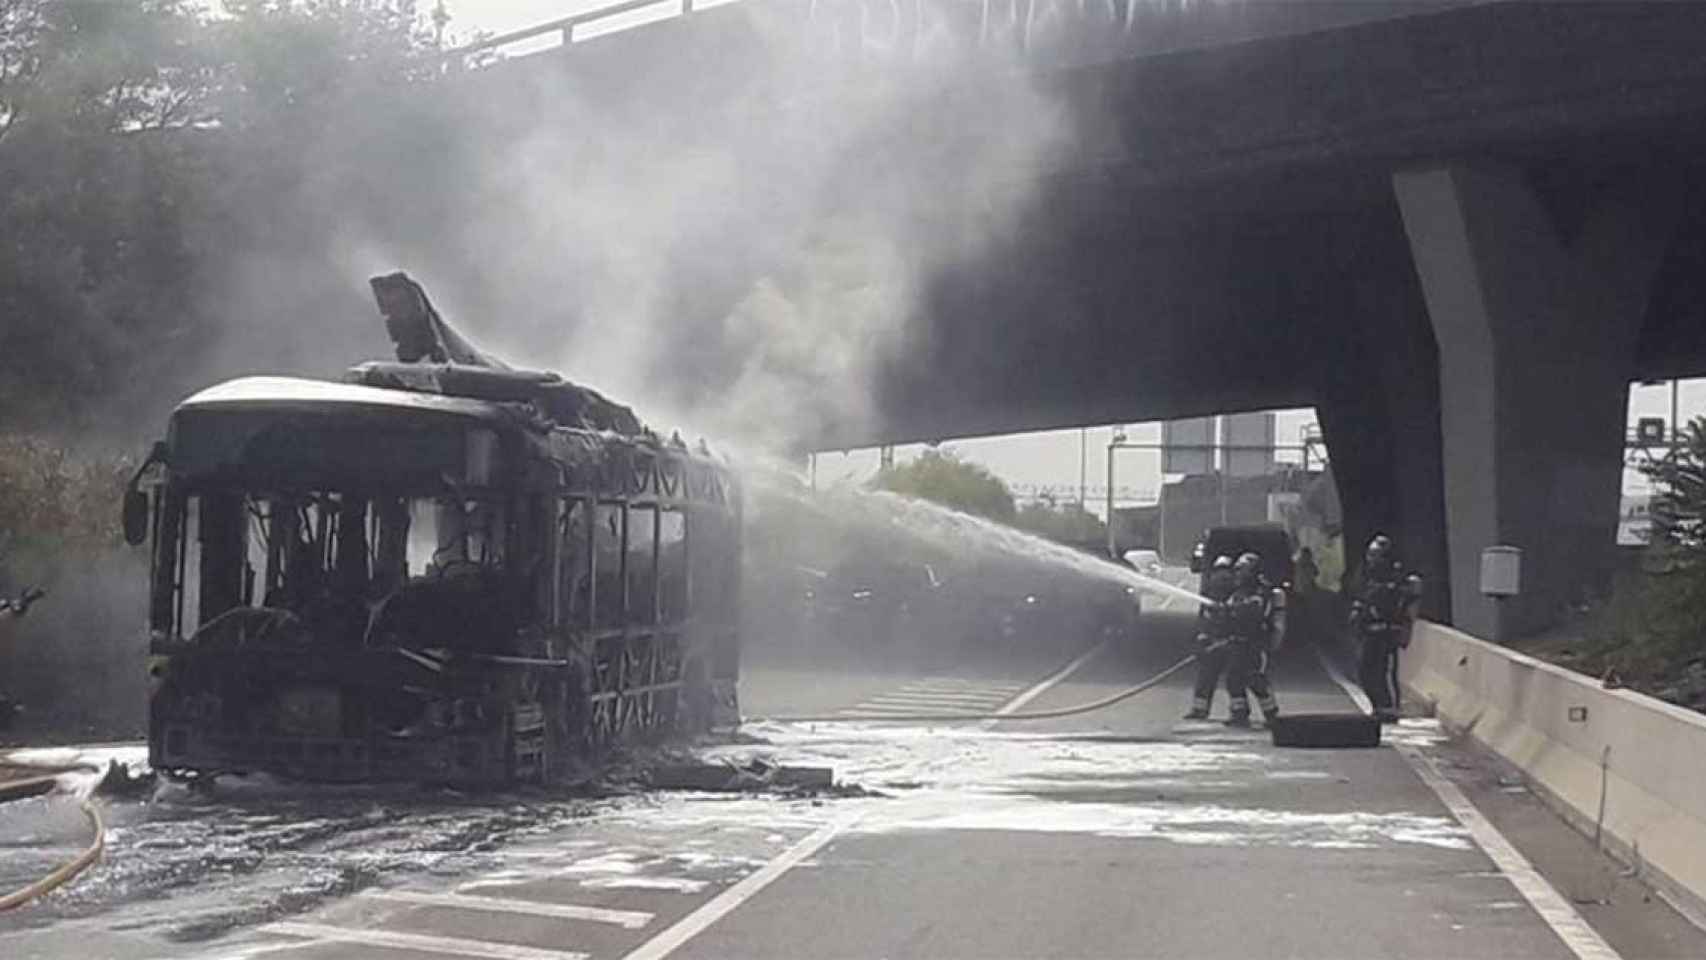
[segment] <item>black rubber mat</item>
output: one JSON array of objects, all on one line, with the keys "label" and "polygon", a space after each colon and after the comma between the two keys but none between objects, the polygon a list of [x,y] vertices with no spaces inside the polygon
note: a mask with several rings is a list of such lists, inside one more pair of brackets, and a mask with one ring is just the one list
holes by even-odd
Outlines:
[{"label": "black rubber mat", "polygon": [[1268,722],[1275,746],[1311,748],[1362,748],[1379,746],[1381,741],[1381,725],[1375,717],[1359,713],[1313,714],[1283,715]]}]

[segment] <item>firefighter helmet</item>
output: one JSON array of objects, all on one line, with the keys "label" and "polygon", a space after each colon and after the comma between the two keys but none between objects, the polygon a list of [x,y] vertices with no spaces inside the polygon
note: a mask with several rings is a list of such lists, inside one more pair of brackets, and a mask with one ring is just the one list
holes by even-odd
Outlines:
[{"label": "firefighter helmet", "polygon": [[1239,556],[1233,566],[1234,575],[1241,584],[1254,583],[1261,570],[1262,562],[1260,556],[1253,552],[1245,552]]},{"label": "firefighter helmet", "polygon": [[1392,559],[1393,545],[1392,540],[1384,534],[1376,534],[1369,542],[1366,549],[1365,559],[1370,562],[1384,561]]}]

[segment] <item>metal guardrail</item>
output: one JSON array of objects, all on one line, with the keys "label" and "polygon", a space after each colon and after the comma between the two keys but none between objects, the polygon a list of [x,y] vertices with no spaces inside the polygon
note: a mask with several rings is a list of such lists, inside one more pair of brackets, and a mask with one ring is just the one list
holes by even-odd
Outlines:
[{"label": "metal guardrail", "polygon": [[[981,49],[1030,54],[1063,42],[1087,48],[1122,48],[1135,41],[1155,53],[1177,48],[1182,42],[1169,36],[1171,29],[1161,29],[1152,40],[1145,40],[1147,25],[1160,24],[1168,28],[1194,15],[1193,0],[804,0],[807,22],[820,32],[829,49],[845,53],[924,59],[943,49]],[[477,40],[445,52],[447,62],[476,67],[503,59],[501,49],[556,34],[561,38],[561,50],[585,39],[730,6],[743,0],[621,0],[529,27]],[[656,9],[658,17],[581,36],[581,30],[639,12]],[[1432,0],[1437,5],[1466,5],[1487,0]]]},{"label": "metal guardrail", "polygon": [[[662,13],[673,8],[672,12],[658,19],[671,19],[705,9],[728,5],[740,0],[719,0],[697,3],[693,0],[620,0],[614,3],[585,10],[551,21],[481,39],[447,51],[444,56],[453,62],[460,60],[463,66],[478,65],[477,59],[483,55],[497,56],[502,48],[556,34],[560,36],[562,46],[567,47],[576,42],[575,29],[653,8]],[[476,58],[476,63],[470,64],[470,58]]]}]

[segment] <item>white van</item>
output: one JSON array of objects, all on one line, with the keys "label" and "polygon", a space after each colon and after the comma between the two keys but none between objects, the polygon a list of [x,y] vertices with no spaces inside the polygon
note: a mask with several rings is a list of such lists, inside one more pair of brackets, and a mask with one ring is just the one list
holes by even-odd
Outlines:
[{"label": "white van", "polygon": [[1151,576],[1160,574],[1162,565],[1160,556],[1156,550],[1140,549],[1133,549],[1124,553],[1123,558],[1127,564],[1140,573]]}]

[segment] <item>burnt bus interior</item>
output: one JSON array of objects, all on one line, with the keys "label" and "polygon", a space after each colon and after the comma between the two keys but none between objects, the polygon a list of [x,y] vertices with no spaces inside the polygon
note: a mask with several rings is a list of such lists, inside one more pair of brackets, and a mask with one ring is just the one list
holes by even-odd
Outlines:
[{"label": "burnt bus interior", "polygon": [[182,403],[127,501],[127,527],[152,541],[150,750],[155,769],[188,775],[262,771],[321,781],[392,779],[487,783],[558,779],[619,744],[699,730],[736,716],[739,495],[726,469],[678,442],[563,425],[532,404],[372,386],[373,369],[361,366],[346,384],[254,377],[216,386]]}]

